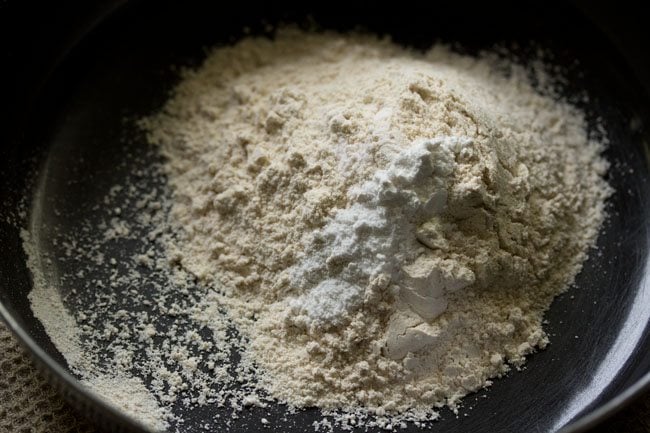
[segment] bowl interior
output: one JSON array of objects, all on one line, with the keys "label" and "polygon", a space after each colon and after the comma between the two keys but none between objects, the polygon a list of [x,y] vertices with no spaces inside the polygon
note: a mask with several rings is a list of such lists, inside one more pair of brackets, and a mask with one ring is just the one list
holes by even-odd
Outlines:
[{"label": "bowl interior", "polygon": [[[0,191],[2,195],[0,230],[0,302],[14,325],[43,350],[42,358],[67,371],[68,366],[33,315],[27,297],[31,284],[14,216],[20,203],[25,203],[25,219],[39,236],[39,247],[53,255],[53,275],[73,275],[88,264],[66,259],[62,247],[53,243],[54,238],[106,218],[114,210],[101,204],[113,185],[122,184],[157,158],[128,120],[148,113],[160,106],[179,76],[169,65],[198,65],[204,55],[204,48],[239,39],[245,25],[254,33],[265,33],[267,23],[294,22],[342,30],[358,28],[392,36],[396,42],[423,49],[436,40],[457,42],[471,52],[497,44],[518,44],[517,52],[525,61],[540,45],[553,53],[552,62],[566,67],[570,84],[566,89],[567,98],[577,97],[586,90],[590,101],[582,104],[593,122],[602,118],[611,144],[606,155],[612,164],[608,179],[617,191],[610,201],[610,215],[594,251],[572,289],[556,299],[547,315],[551,347],[530,357],[525,369],[511,373],[487,390],[467,397],[458,417],[445,409],[430,431],[460,432],[473,431],[507,432],[512,431],[556,431],[587,415],[634,385],[650,370],[647,322],[650,314],[650,287],[648,283],[649,166],[647,142],[648,99],[605,38],[571,7],[541,8],[514,21],[499,7],[478,6],[469,17],[462,6],[410,4],[404,8],[351,3],[344,9],[307,5],[285,9],[263,4],[231,4],[227,7],[195,2],[180,4],[140,2],[124,7],[81,42],[68,56],[40,93],[18,140],[3,148],[0,169]],[[264,416],[277,431],[302,432],[320,417],[314,409],[288,415],[282,406],[246,409],[229,427],[230,431],[259,431]],[[77,278],[71,277],[59,286],[72,308],[80,308],[93,297],[88,279],[105,277],[106,269],[95,268]],[[186,421],[177,430],[196,431],[201,426],[225,427],[212,419],[216,410],[227,417],[230,411],[209,406],[186,409],[178,407]],[[142,245],[135,243],[112,245],[107,253],[118,255],[139,251]],[[142,188],[155,188],[156,179],[139,176]],[[419,431],[413,425],[404,431]]]}]

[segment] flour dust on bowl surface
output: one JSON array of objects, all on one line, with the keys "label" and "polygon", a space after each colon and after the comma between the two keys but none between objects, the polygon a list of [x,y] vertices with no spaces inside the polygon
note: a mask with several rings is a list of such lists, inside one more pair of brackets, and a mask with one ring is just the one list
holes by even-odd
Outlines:
[{"label": "flour dust on bowl surface", "polygon": [[[231,9],[217,13],[208,5],[148,5],[144,2],[124,6],[95,28],[67,56],[38,97],[26,130],[2,170],[4,242],[16,251],[3,265],[21,272],[3,272],[2,309],[12,327],[67,390],[70,399],[113,423],[135,430],[303,431],[308,430],[501,431],[581,429],[643,385],[648,366],[646,342],[647,164],[644,154],[646,99],[606,40],[571,7],[563,6],[552,14],[593,36],[589,42],[544,25],[548,12],[487,29],[484,20],[469,19],[484,35],[474,39],[446,19],[425,33],[432,11],[421,5],[392,14],[378,8],[372,15],[352,4],[344,18],[328,7]],[[498,7],[484,11],[498,21],[507,19]],[[138,20],[150,7],[157,12],[149,21]],[[447,17],[462,13],[449,6]],[[592,43],[602,48],[594,57]]]}]

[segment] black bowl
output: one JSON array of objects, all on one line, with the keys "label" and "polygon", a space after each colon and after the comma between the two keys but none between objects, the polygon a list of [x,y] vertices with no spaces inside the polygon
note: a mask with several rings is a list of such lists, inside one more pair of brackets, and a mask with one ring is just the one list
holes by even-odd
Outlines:
[{"label": "black bowl", "polygon": [[[570,85],[565,88],[567,99],[576,98],[585,90],[591,97],[583,106],[593,123],[603,118],[611,144],[605,156],[613,163],[608,178],[617,191],[609,202],[610,216],[599,239],[598,254],[592,254],[572,290],[556,299],[547,315],[551,347],[530,357],[526,369],[496,382],[492,388],[468,397],[459,417],[446,410],[430,430],[443,432],[584,431],[621,407],[648,387],[650,366],[648,319],[650,312],[650,286],[648,282],[649,209],[648,95],[607,38],[574,7],[565,3],[526,8],[513,4],[421,4],[408,2],[366,5],[360,3],[308,5],[238,3],[225,6],[210,2],[103,2],[82,6],[49,5],[35,14],[24,4],[0,5],[4,31],[12,29],[3,40],[4,75],[1,85],[5,93],[0,162],[0,314],[32,354],[40,367],[72,403],[97,420],[100,426],[113,430],[144,431],[138,424],[87,392],[78,382],[32,312],[27,297],[32,285],[18,230],[28,222],[45,237],[53,224],[70,233],[78,228],[80,215],[74,211],[100,199],[110,186],[127,176],[134,166],[124,163],[125,149],[144,155],[139,161],[147,162],[146,144],[123,119],[148,113],[160,106],[177,78],[169,64],[197,65],[206,46],[231,42],[242,36],[242,28],[247,25],[253,33],[264,33],[267,23],[290,22],[309,23],[340,30],[359,28],[393,36],[394,41],[423,49],[436,40],[459,42],[469,52],[501,43],[514,48],[525,62],[539,45],[553,52],[552,62],[566,67]],[[278,406],[265,411],[252,409],[231,425],[232,432],[261,430],[260,416],[266,416],[277,431],[305,431],[318,416],[315,410],[302,411],[283,422],[284,409]],[[210,417],[210,408],[188,412],[181,431],[193,431]],[[69,210],[65,219],[56,216],[52,210],[55,204]],[[131,135],[135,138],[127,144],[121,138]]]}]

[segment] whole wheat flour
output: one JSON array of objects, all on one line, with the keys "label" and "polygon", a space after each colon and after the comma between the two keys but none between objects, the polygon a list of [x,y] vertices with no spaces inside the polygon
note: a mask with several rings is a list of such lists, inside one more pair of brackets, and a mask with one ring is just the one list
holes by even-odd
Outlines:
[{"label": "whole wheat flour", "polygon": [[410,420],[434,417],[432,407],[456,406],[461,397],[486,385],[549,341],[540,324],[552,298],[572,284],[604,218],[604,200],[610,191],[603,178],[607,165],[600,155],[603,143],[590,139],[583,113],[552,94],[534,89],[524,68],[487,56],[477,58],[459,55],[439,46],[422,55],[370,37],[284,31],[273,40],[253,38],[213,51],[200,68],[186,72],[161,112],[141,121],[150,142],[158,146],[166,159],[164,168],[173,192],[170,221],[180,234],[168,247],[172,259],[214,289],[204,300],[203,321],[221,325],[223,309],[250,343],[243,354],[259,367],[259,383],[272,397],[290,405],[381,415],[401,413]]},{"label": "whole wheat flour", "polygon": [[[421,54],[373,37],[282,30],[272,39],[253,37],[213,50],[199,68],[182,72],[180,81],[161,110],[136,122],[152,145],[144,150],[125,141],[124,176],[115,184],[95,184],[96,195],[77,210],[47,200],[46,178],[41,178],[23,238],[33,276],[32,309],[80,382],[151,429],[224,431],[251,428],[300,429],[298,409],[315,406],[326,416],[314,424],[315,430],[361,427],[400,428],[410,421],[422,426],[438,417],[437,409],[446,405],[457,411],[461,398],[525,362],[525,356],[549,344],[541,320],[552,299],[571,285],[598,233],[610,188],[603,179],[608,163],[600,156],[606,140],[590,135],[584,113],[560,98],[543,66],[525,67],[496,55],[463,56],[441,45]],[[200,410],[203,425],[193,425],[193,410]]]}]

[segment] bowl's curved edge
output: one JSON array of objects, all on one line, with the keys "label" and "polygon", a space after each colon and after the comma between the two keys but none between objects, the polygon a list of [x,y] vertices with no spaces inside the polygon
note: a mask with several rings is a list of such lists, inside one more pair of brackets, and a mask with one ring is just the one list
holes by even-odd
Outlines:
[{"label": "bowl's curved edge", "polygon": [[0,317],[22,346],[27,350],[37,369],[44,377],[59,393],[65,400],[91,421],[97,424],[101,429],[114,432],[137,433],[150,433],[148,429],[124,413],[111,406],[82,385],[80,381],[67,371],[43,350],[39,345],[18,323],[4,305],[0,301]]},{"label": "bowl's curved edge", "polygon": [[[102,430],[115,432],[136,433],[150,433],[149,429],[123,412],[112,406],[86,388],[81,382],[49,355],[29,334],[19,323],[6,306],[0,300],[0,318],[26,351],[37,369],[43,376],[49,384],[53,386],[64,399],[84,416],[93,422]],[[72,50],[90,33],[109,17],[115,14],[128,0],[112,0],[99,3],[90,18],[86,21],[75,31],[74,36],[59,54],[46,75],[44,81],[54,72]]]}]

